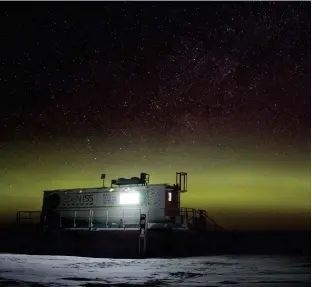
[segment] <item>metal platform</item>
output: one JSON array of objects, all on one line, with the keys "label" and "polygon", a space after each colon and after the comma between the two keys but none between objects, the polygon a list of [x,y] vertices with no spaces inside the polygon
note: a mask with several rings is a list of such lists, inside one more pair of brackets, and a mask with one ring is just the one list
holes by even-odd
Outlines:
[{"label": "metal platform", "polygon": [[[180,210],[181,219],[181,223],[175,224],[171,224],[170,222],[156,223],[147,222],[147,229],[157,229],[162,228],[166,230],[169,229],[183,230],[196,229],[210,229],[214,230],[222,228],[209,216],[205,210],[198,210],[191,208],[186,208],[182,207]],[[140,230],[140,218],[137,219],[137,224],[130,226],[122,223],[111,226],[100,224],[95,224],[93,216],[95,212],[92,209],[84,211],[87,216],[77,216],[77,213],[81,210],[72,211],[72,216],[70,220],[67,219],[66,225],[64,222],[61,211],[59,218],[54,223],[54,227],[59,230],[81,230],[98,231],[121,230]],[[45,227],[49,227],[46,221],[46,218],[42,218],[43,215],[41,211],[18,211],[16,217],[17,224],[42,223]],[[79,226],[79,221],[83,221],[83,226]],[[124,218],[121,218],[121,222],[124,222]],[[68,210],[64,210],[64,212],[68,212]]]}]

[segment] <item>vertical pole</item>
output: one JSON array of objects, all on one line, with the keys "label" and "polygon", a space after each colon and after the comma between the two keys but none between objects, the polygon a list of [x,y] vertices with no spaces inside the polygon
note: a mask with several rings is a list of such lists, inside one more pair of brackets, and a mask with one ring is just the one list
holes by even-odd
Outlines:
[{"label": "vertical pole", "polygon": [[187,173],[185,178],[186,184],[185,188],[187,192],[188,189],[188,181],[187,183],[188,180]]},{"label": "vertical pole", "polygon": [[93,226],[93,210],[90,210],[89,213],[89,226],[88,226],[90,230]]},{"label": "vertical pole", "polygon": [[124,210],[123,208],[123,212],[122,225],[123,229],[125,227],[124,220]]},{"label": "vertical pole", "polygon": [[188,230],[188,219],[189,221],[188,216],[188,211],[186,208],[185,216],[186,215],[185,222],[185,226]]},{"label": "vertical pole", "polygon": [[180,173],[179,175],[179,179],[180,191],[182,188],[182,173]]},{"label": "vertical pole", "polygon": [[62,228],[62,212],[60,212],[60,218],[59,227]]},{"label": "vertical pole", "polygon": [[48,228],[47,220],[47,216],[45,215],[44,214],[43,223],[43,232],[45,232]]},{"label": "vertical pole", "polygon": [[108,210],[106,210],[106,226],[104,227],[108,227]]},{"label": "vertical pole", "polygon": [[76,211],[74,211],[74,218],[73,223],[73,227],[76,228]]},{"label": "vertical pole", "polygon": [[145,232],[144,243],[143,252],[144,256],[146,255],[147,239],[148,222],[149,215],[149,211],[148,211],[145,222]]},{"label": "vertical pole", "polygon": [[139,253],[140,257],[144,257],[146,253],[146,244],[147,226],[147,218],[146,214],[141,214],[140,217],[140,227],[139,244]]}]

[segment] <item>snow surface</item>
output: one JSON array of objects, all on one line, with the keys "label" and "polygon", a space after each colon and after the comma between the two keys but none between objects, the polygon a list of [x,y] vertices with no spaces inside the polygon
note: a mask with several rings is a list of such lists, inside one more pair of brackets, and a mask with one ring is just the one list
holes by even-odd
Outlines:
[{"label": "snow surface", "polygon": [[165,259],[106,259],[60,256],[45,256],[0,254],[0,286],[90,286],[192,286],[251,286],[255,287],[264,286],[310,286],[310,259],[301,257],[265,256],[219,256]]}]

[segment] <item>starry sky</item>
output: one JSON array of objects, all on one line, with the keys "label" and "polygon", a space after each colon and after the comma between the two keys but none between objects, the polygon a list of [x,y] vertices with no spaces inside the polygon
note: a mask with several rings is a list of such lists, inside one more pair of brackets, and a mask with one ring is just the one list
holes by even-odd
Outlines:
[{"label": "starry sky", "polygon": [[186,171],[189,175],[188,193],[183,195],[182,206],[208,209],[209,215],[226,228],[233,229],[295,229],[310,228],[310,110],[311,104],[310,75],[310,2],[124,2],[1,3],[0,28],[1,32],[0,75],[0,191],[2,199],[0,205],[2,221],[12,218],[18,209],[41,209],[42,190],[51,189],[101,186],[100,173],[106,173],[109,180],[121,177],[136,176],[141,172],[150,173],[152,183],[175,183],[175,171]]}]

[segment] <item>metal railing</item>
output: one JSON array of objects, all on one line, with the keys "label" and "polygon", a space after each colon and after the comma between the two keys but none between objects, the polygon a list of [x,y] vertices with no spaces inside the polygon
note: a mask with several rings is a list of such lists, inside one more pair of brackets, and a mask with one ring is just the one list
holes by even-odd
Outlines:
[{"label": "metal railing", "polygon": [[[110,228],[114,227],[119,228],[134,228],[139,225],[140,216],[144,211],[139,208],[135,209],[127,208],[120,210],[120,213],[115,211],[111,212],[109,209],[96,208],[90,209],[75,209],[77,210],[67,209],[55,210],[55,212],[51,214],[39,211],[21,211],[17,212],[16,220],[18,224],[34,222],[35,217],[38,224],[40,222],[46,227],[50,226],[56,228],[68,228],[72,229],[77,228],[92,228],[95,226],[102,228]],[[147,214],[152,221],[148,223],[148,226],[153,223],[158,222],[156,218],[164,218],[165,208],[162,208],[156,211],[148,209]]]},{"label": "metal railing", "polygon": [[18,211],[16,215],[16,222],[19,223],[20,223],[25,220],[29,223],[33,222],[34,221],[39,220],[40,222],[41,212],[42,211]]},{"label": "metal railing", "polygon": [[[125,209],[121,210],[121,214],[119,215],[113,213],[113,215],[109,215],[109,210],[107,209],[94,208],[89,210],[69,210],[65,209],[61,210],[57,210],[57,214],[55,214],[53,218],[59,222],[57,227],[64,228],[75,228],[82,225],[88,228],[93,228],[95,224],[107,227],[111,224],[118,226],[118,228],[126,228],[126,225],[135,225],[139,226],[139,222],[141,213],[142,213],[141,209]],[[43,222],[45,226],[49,226],[49,219],[47,215],[44,215]],[[127,211],[130,211],[134,213],[134,215],[128,214],[127,216]],[[103,213],[105,214],[103,217]]]},{"label": "metal railing", "polygon": [[[87,210],[69,210],[67,209],[57,210],[57,214],[53,216],[53,225],[57,228],[87,228],[91,229],[95,226],[101,226],[101,228],[110,228],[114,227],[119,228],[127,228],[130,226],[139,226],[139,218],[142,213],[142,209],[123,209],[120,215],[117,215],[113,213],[109,214],[109,209],[94,208]],[[208,213],[204,210],[197,210],[193,208],[187,208],[183,207],[180,208],[181,222],[183,227],[188,228],[196,225],[198,219],[202,219],[210,221],[212,224],[214,229],[216,229],[217,225],[215,221],[206,214]],[[40,211],[18,211],[16,217],[17,223],[38,223],[43,219],[43,225],[47,227],[51,224],[47,215],[46,215]],[[159,217],[158,216],[159,211],[155,213],[150,209],[147,214],[149,218]],[[133,215],[127,214],[127,210],[135,213]]]},{"label": "metal railing", "polygon": [[195,221],[198,219],[202,219],[202,218],[211,222],[213,226],[214,230],[215,228],[216,230],[217,224],[211,217],[209,217],[206,210],[198,210],[193,208],[189,208],[181,207],[180,212],[180,214],[183,218],[184,226],[187,227],[190,223],[193,225],[195,225]]},{"label": "metal railing", "polygon": [[95,224],[103,225],[103,227],[109,227],[110,223],[116,225],[120,228],[125,228],[129,221],[130,222],[136,222],[137,225],[139,225],[139,220],[141,212],[142,211],[138,210],[137,215],[129,215],[125,216],[125,212],[123,209],[122,214],[118,215],[109,215],[109,211],[108,210],[104,210],[105,215],[104,216],[102,215],[96,214],[94,210],[89,210],[88,215],[84,215],[83,212],[79,211],[73,211],[73,212],[72,216],[62,212],[60,214],[61,221],[62,223],[64,219],[68,221],[72,220],[73,224],[72,226],[73,228],[77,227],[77,222],[88,222],[88,228],[93,228]]}]

